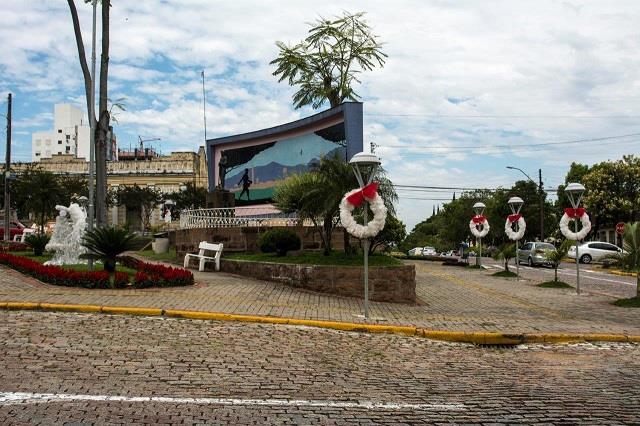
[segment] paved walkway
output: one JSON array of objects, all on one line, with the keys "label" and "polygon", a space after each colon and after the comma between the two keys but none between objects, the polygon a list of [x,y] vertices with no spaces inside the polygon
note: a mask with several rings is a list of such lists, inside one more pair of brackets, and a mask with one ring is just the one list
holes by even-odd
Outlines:
[{"label": "paved walkway", "polygon": [[[537,288],[534,282],[491,277],[491,272],[449,267],[430,262],[416,262],[417,292],[420,302],[416,305],[371,302],[373,322],[398,325],[409,325],[438,330],[463,331],[486,331],[508,333],[543,333],[560,332],[583,333],[619,333],[640,335],[640,310],[620,308],[610,304],[613,298],[598,294],[585,294],[577,297],[574,290]],[[362,322],[363,303],[360,299],[334,296],[300,290],[280,284],[255,280],[224,273],[195,272],[197,285],[193,287],[161,289],[121,290],[94,290],[60,287],[44,284],[4,267],[0,267],[0,301],[61,303],[172,309],[353,322]]]}]

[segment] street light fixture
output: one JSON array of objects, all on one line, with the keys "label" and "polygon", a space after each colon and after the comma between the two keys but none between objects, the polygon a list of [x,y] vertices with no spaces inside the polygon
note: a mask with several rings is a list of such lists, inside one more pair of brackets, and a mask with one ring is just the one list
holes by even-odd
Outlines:
[{"label": "street light fixture", "polygon": [[[381,162],[377,155],[361,152],[354,155],[349,162],[353,169],[357,180],[361,189],[371,183]],[[369,299],[368,276],[368,254],[370,243],[369,239],[363,239],[364,263],[364,316],[367,320],[369,316]],[[363,223],[366,228],[368,222],[368,215],[367,211],[368,203],[365,199],[363,206]]]},{"label": "street light fixture", "polygon": [[517,170],[521,172],[528,180],[538,187],[540,208],[539,207],[540,217],[540,241],[544,241],[544,192],[543,188],[542,179],[541,169],[539,169],[539,182],[537,183],[526,173],[521,169],[516,167],[510,166],[506,166],[507,169]]},{"label": "street light fixture", "polygon": [[[579,206],[583,195],[585,191],[585,187],[579,183],[569,183],[565,189],[565,193],[566,193],[573,208],[573,209],[577,209]],[[580,262],[579,249],[579,241],[576,241],[576,291],[578,295],[581,293],[580,286],[580,281],[579,266]],[[578,220],[576,219],[574,224],[575,228],[574,229],[577,234],[578,230]]]},{"label": "street light fixture", "polygon": [[[480,202],[476,202],[473,206],[474,213],[478,216],[484,215],[483,214],[486,207],[485,203]],[[482,247],[481,243],[482,237],[478,238],[479,253],[476,259],[476,264],[481,267]]]},{"label": "street light fixture", "polygon": [[[524,202],[520,197],[515,196],[508,199],[508,203],[513,215],[519,214]],[[520,265],[519,256],[519,240],[515,240],[516,248],[516,271],[517,275],[516,280],[520,279],[519,278],[519,263]],[[519,231],[519,226],[517,221],[516,224],[516,232]]]}]

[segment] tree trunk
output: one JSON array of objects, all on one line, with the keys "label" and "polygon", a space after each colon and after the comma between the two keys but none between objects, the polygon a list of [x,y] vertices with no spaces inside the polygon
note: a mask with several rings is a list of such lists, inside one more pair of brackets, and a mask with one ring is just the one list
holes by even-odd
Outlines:
[{"label": "tree trunk", "polygon": [[505,265],[505,272],[509,272],[509,259],[507,258],[504,259]]},{"label": "tree trunk", "polygon": [[330,215],[324,218],[323,225],[323,232],[325,236],[324,240],[325,246],[323,255],[324,253],[325,257],[330,255],[332,248],[332,223],[333,219]]},{"label": "tree trunk", "polygon": [[348,255],[353,253],[353,251],[350,244],[350,235],[347,230],[343,228],[343,235],[344,253]]},{"label": "tree trunk", "polygon": [[554,282],[557,282],[558,281],[557,272],[557,268],[558,270],[557,266],[555,269],[554,267]]},{"label": "tree trunk", "polygon": [[106,225],[107,219],[106,202],[107,194],[107,173],[106,168],[107,136],[110,118],[107,107],[108,91],[109,40],[109,23],[110,1],[102,0],[102,46],[100,72],[99,101],[99,118],[96,136],[96,201],[96,221],[98,226],[102,226]]},{"label": "tree trunk", "polygon": [[640,298],[640,271],[638,271],[636,272],[637,278],[636,296],[636,298]]}]

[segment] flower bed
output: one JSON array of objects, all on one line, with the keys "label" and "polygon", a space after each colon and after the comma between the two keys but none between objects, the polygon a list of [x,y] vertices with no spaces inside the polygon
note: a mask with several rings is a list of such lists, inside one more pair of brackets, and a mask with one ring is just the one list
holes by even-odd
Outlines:
[{"label": "flower bed", "polygon": [[0,250],[1,252],[24,251],[31,250],[31,246],[25,243],[21,242],[15,242],[11,241],[9,242],[3,242],[0,246]]},{"label": "flower bed", "polygon": [[[80,272],[53,265],[44,265],[27,257],[14,255],[9,253],[0,253],[0,263],[10,267],[44,282],[55,285],[74,287],[95,288],[111,288],[108,272],[104,271]],[[189,271],[183,269],[147,263],[128,257],[118,259],[125,265],[138,271],[134,277],[132,283],[129,283],[129,274],[121,272],[116,272],[113,287],[119,288],[131,287],[135,288],[185,286],[194,284],[193,274]]]},{"label": "flower bed", "polygon": [[133,282],[133,286],[137,288],[156,287],[183,286],[194,285],[194,278],[192,272],[184,269],[157,264],[147,263],[129,256],[122,256],[117,259],[122,264],[138,271],[135,276]]},{"label": "flower bed", "polygon": [[[0,253],[0,263],[6,265],[23,273],[34,277],[39,280],[50,284],[62,286],[93,288],[111,288],[109,280],[109,273],[105,271],[81,272],[66,269],[59,266],[51,265],[44,265],[27,257],[19,256],[7,253]],[[128,274],[124,273],[115,273],[114,287],[119,288],[123,288],[127,286],[129,282]]]}]

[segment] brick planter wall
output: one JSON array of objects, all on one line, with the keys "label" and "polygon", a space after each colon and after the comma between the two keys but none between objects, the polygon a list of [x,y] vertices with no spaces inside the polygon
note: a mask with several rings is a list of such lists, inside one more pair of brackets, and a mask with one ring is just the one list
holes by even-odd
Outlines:
[{"label": "brick planter wall", "polygon": [[[298,265],[223,259],[221,261],[221,271],[263,280],[279,282],[287,285],[325,293],[362,298],[364,293],[363,272],[363,267],[312,265]],[[415,284],[415,268],[412,264],[402,266],[376,267],[369,267],[369,291],[370,300],[383,302],[416,303]]]}]

